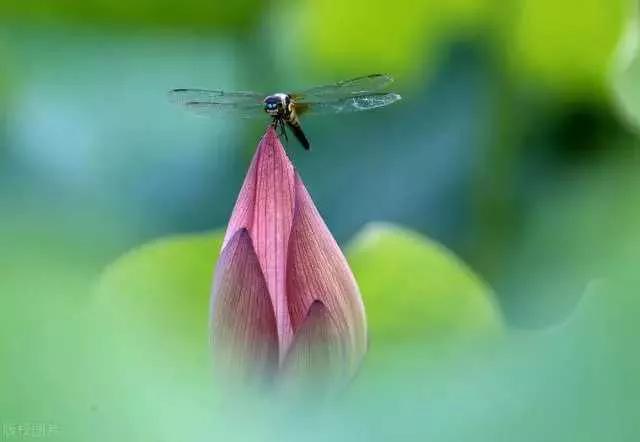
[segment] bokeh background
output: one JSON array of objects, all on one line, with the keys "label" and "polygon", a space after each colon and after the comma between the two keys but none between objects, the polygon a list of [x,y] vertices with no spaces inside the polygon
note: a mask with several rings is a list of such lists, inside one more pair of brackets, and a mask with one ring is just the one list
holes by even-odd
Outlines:
[{"label": "bokeh background", "polygon": [[[629,0],[0,1],[0,422],[4,439],[26,437],[19,426],[47,425],[46,437],[60,440],[276,440],[303,433],[313,440],[637,440],[640,408],[635,317],[639,310],[637,267],[640,258],[640,35],[637,2]],[[167,101],[166,91],[178,87],[289,91],[382,71],[396,77],[393,89],[404,97],[397,105],[364,114],[336,115],[303,120],[314,150],[305,153],[293,139],[286,148],[336,239],[346,247],[374,323],[378,310],[401,316],[389,303],[400,297],[410,306],[421,291],[412,281],[437,279],[439,290],[474,285],[495,311],[477,325],[473,311],[452,315],[439,333],[446,336],[451,322],[464,329],[471,322],[472,335],[505,329],[506,342],[462,362],[435,364],[429,338],[401,341],[429,321],[420,315],[382,320],[390,345],[373,360],[397,361],[365,379],[359,393],[318,419],[287,413],[273,417],[260,407],[214,420],[199,337],[201,328],[181,342],[170,330],[190,327],[192,317],[182,312],[190,296],[163,301],[159,295],[136,306],[127,305],[143,288],[189,285],[196,267],[199,302],[187,309],[205,325],[209,278],[219,246],[215,234],[170,244],[161,271],[137,255],[121,270],[103,271],[121,255],[150,241],[178,234],[201,233],[223,228],[267,119],[198,118]],[[411,248],[423,242],[451,260],[440,273]],[[95,281],[116,280],[121,302],[109,305],[109,293],[95,307]],[[128,323],[145,323],[162,304],[162,332],[127,332]],[[190,345],[199,353],[179,377],[166,367],[190,358],[176,349]],[[385,232],[402,237],[368,250],[383,222]],[[111,309],[122,323],[104,323],[87,313]],[[265,433],[276,420],[279,430]]]}]

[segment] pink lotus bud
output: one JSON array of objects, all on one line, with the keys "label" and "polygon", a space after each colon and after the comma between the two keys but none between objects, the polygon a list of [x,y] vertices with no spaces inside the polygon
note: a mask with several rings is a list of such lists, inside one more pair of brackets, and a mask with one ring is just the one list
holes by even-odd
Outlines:
[{"label": "pink lotus bud", "polygon": [[319,214],[305,187],[287,156],[273,128],[269,127],[258,146],[231,216],[217,267],[212,296],[211,326],[215,358],[218,366],[244,378],[261,378],[268,381],[277,380],[285,383],[302,378],[340,383],[353,376],[366,352],[366,325],[363,305],[356,282],[343,255]]}]

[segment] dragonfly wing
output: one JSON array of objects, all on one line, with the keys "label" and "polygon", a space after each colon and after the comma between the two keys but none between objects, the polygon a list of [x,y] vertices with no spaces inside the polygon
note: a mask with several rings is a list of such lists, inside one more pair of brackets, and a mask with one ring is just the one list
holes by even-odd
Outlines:
[{"label": "dragonfly wing", "polygon": [[298,102],[309,102],[334,101],[339,98],[350,96],[357,96],[366,95],[380,90],[390,84],[394,80],[391,76],[384,74],[374,74],[365,76],[339,82],[334,84],[315,87],[301,92],[292,94],[292,97]]},{"label": "dragonfly wing", "polygon": [[190,89],[174,89],[169,92],[169,97],[172,102],[182,105],[194,112],[201,115],[221,115],[228,114],[245,118],[251,118],[261,116],[263,108],[263,101],[264,95],[258,93],[241,91],[235,92],[227,92],[220,90]]},{"label": "dragonfly wing", "polygon": [[256,118],[264,115],[263,105],[261,103],[255,104],[213,103],[203,102],[189,102],[184,105],[191,111],[199,115],[206,116],[223,116],[228,115],[243,118]]},{"label": "dragonfly wing", "polygon": [[346,97],[329,100],[324,100],[313,102],[296,102],[295,107],[297,114],[308,114],[319,115],[362,111],[384,107],[401,99],[400,95],[393,93],[374,93],[372,94]]}]

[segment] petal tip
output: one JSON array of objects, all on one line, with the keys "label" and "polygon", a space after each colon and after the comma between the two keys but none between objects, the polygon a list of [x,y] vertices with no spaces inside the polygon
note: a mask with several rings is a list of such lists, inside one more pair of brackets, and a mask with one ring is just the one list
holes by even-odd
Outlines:
[{"label": "petal tip", "polygon": [[263,144],[272,145],[281,144],[278,136],[273,126],[269,125],[266,130],[259,144],[261,145]]}]

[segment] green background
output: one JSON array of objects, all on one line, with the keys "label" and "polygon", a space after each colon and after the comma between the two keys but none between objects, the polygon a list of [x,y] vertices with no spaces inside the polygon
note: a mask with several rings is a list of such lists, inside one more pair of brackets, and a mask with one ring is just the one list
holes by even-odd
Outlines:
[{"label": "green background", "polygon": [[[640,258],[640,154],[640,33],[637,2],[624,0],[536,0],[248,1],[86,1],[0,2],[0,422],[3,439],[17,438],[18,427],[48,426],[47,438],[59,440],[497,440],[638,440],[640,407],[637,264]],[[306,153],[292,139],[286,147],[325,221],[345,251],[361,289],[369,318],[370,351],[353,386],[338,402],[275,405],[253,397],[249,404],[221,395],[210,373],[207,320],[209,290],[221,235],[266,119],[199,118],[168,102],[165,91],[179,87],[222,88],[228,90],[289,91],[377,72],[391,73],[403,100],[385,109],[358,114],[308,118],[302,122],[314,149]]]}]

